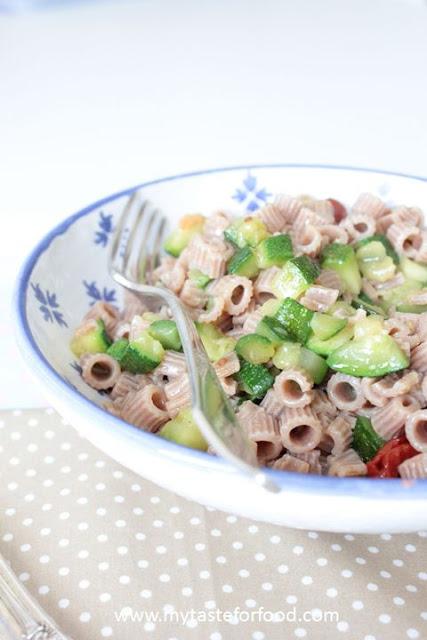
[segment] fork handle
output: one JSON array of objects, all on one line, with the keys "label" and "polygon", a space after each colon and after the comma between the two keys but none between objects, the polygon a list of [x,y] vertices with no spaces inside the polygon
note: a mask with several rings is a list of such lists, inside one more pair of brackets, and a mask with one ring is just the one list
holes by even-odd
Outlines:
[{"label": "fork handle", "polygon": [[72,640],[60,631],[53,621],[30,595],[10,568],[2,556],[0,554],[0,638],[6,640]]}]

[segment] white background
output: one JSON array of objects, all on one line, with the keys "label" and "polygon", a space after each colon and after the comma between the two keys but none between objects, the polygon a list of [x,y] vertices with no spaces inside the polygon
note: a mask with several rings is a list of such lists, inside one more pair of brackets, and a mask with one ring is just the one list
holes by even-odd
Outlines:
[{"label": "white background", "polygon": [[148,179],[199,168],[258,162],[319,162],[373,167],[427,175],[427,5],[421,0],[210,0],[135,1],[82,3],[34,13],[0,15],[0,407],[43,405],[43,398],[24,369],[14,345],[13,328],[9,313],[13,285],[20,263],[38,239],[64,217],[104,195]]}]

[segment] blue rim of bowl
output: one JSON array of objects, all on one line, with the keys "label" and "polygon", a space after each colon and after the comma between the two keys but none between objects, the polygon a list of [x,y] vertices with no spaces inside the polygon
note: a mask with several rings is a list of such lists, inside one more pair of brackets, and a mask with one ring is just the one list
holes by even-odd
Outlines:
[{"label": "blue rim of bowl", "polygon": [[[240,474],[224,460],[200,451],[190,449],[162,439],[160,443],[158,436],[141,430],[110,414],[76,390],[69,386],[50,364],[38,347],[30,329],[26,313],[26,297],[30,276],[41,254],[48,249],[53,239],[67,231],[70,226],[80,218],[89,214],[94,210],[114,200],[130,194],[136,190],[177,180],[230,171],[283,168],[288,169],[312,169],[363,172],[427,182],[427,178],[413,175],[370,168],[336,165],[284,163],[242,165],[202,170],[170,176],[146,182],[113,194],[94,203],[67,218],[54,228],[37,244],[24,263],[16,281],[13,305],[18,342],[24,357],[28,362],[30,368],[44,378],[44,382],[54,391],[58,393],[68,402],[78,403],[80,409],[94,420],[102,420],[103,427],[110,432],[120,429],[128,440],[157,452],[161,452],[190,465],[196,463],[208,471],[235,474]],[[265,469],[267,475],[279,485],[282,491],[296,491],[304,493],[327,495],[344,495],[375,499],[422,499],[427,497],[427,479],[407,481],[400,479],[339,478]]]}]

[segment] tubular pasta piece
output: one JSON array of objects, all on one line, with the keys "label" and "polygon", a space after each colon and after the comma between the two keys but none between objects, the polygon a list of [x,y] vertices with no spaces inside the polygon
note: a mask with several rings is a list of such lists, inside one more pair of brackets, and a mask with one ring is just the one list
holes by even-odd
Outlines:
[{"label": "tubular pasta piece", "polygon": [[304,407],[312,402],[313,395],[312,388],[313,382],[309,377],[306,372],[298,369],[283,370],[276,378],[273,387],[277,396],[282,402],[285,407]]},{"label": "tubular pasta piece", "polygon": [[160,364],[156,367],[155,372],[157,375],[166,376],[170,379],[181,377],[187,372],[186,360],[184,354],[173,350],[166,350]]},{"label": "tubular pasta piece", "polygon": [[203,308],[207,302],[208,298],[207,294],[203,289],[199,287],[191,280],[187,279],[184,283],[180,294],[180,298],[182,302],[186,305],[190,307],[197,308]]},{"label": "tubular pasta piece", "polygon": [[323,435],[319,446],[322,450],[329,451],[336,456],[343,454],[350,446],[352,439],[352,432],[354,425],[355,419],[351,418],[347,416],[339,415],[329,424]]},{"label": "tubular pasta piece", "polygon": [[405,433],[408,440],[412,447],[418,451],[425,453],[427,453],[427,410],[418,410],[409,415],[406,420],[405,427]]},{"label": "tubular pasta piece", "polygon": [[362,391],[366,399],[369,403],[375,407],[384,407],[387,403],[387,398],[383,395],[379,393],[374,386],[379,379],[377,378],[365,378],[367,377],[361,379],[361,385]]},{"label": "tubular pasta piece", "polygon": [[285,407],[280,417],[280,432],[283,445],[292,453],[303,453],[315,449],[319,444],[322,434],[322,425],[309,406],[303,408]]},{"label": "tubular pasta piece", "polygon": [[250,279],[242,276],[228,275],[220,279],[210,291],[216,295],[220,295],[224,300],[224,309],[231,315],[240,315],[246,310],[251,301],[253,290],[253,285]]},{"label": "tubular pasta piece", "polygon": [[217,211],[211,215],[207,218],[203,229],[203,233],[206,238],[222,238],[224,230],[231,224],[231,220],[229,215],[223,211]]},{"label": "tubular pasta piece", "polygon": [[235,351],[230,352],[215,362],[213,366],[218,377],[227,377],[232,375],[240,370],[240,362],[238,357]]},{"label": "tubular pasta piece", "polygon": [[129,339],[130,330],[131,326],[129,322],[124,322],[122,321],[116,324],[113,334],[113,339],[116,340],[123,338]]},{"label": "tubular pasta piece", "polygon": [[169,415],[165,407],[165,396],[163,390],[159,387],[153,384],[149,384],[140,390],[131,392],[127,395],[121,411],[121,417],[125,420],[144,430],[154,433],[165,423],[169,420]]},{"label": "tubular pasta piece", "polygon": [[342,285],[340,277],[336,271],[330,270],[322,270],[320,274],[316,280],[316,284],[329,288],[334,289],[341,291]]},{"label": "tubular pasta piece", "polygon": [[230,397],[234,396],[236,394],[238,386],[237,383],[232,376],[227,376],[229,377],[221,377],[220,376],[219,381],[225,393]]},{"label": "tubular pasta piece", "polygon": [[425,230],[421,230],[421,245],[417,252],[416,256],[415,257],[416,261],[423,263],[427,263],[427,234]]},{"label": "tubular pasta piece", "polygon": [[257,305],[254,299],[252,299],[249,305],[245,311],[245,312],[239,315],[233,317],[229,316],[231,320],[233,326],[243,326],[244,323],[255,310]]},{"label": "tubular pasta piece", "polygon": [[328,475],[332,476],[343,477],[363,476],[367,474],[367,468],[354,449],[349,449],[338,456],[331,455],[328,459]]},{"label": "tubular pasta piece", "polygon": [[336,224],[328,224],[318,228],[321,235],[321,240],[322,248],[331,243],[336,242],[344,244],[348,244],[348,234],[345,228]]},{"label": "tubular pasta piece", "polygon": [[422,342],[412,350],[411,355],[411,368],[423,374],[427,373],[427,342]]},{"label": "tubular pasta piece", "polygon": [[278,417],[282,411],[284,407],[283,401],[279,398],[274,389],[269,389],[260,404],[267,413],[275,417]]},{"label": "tubular pasta piece", "polygon": [[408,371],[402,375],[396,374],[391,374],[374,383],[373,387],[378,394],[383,396],[386,398],[391,398],[409,393],[419,384],[420,376],[416,371]]},{"label": "tubular pasta piece", "polygon": [[370,216],[376,220],[380,219],[388,210],[386,204],[378,197],[370,193],[361,193],[358,197],[352,208],[352,211],[363,213]]},{"label": "tubular pasta piece", "polygon": [[237,414],[237,418],[246,432],[250,440],[257,443],[257,456],[260,463],[262,464],[276,458],[280,453],[283,447],[282,446],[281,440],[276,419],[270,415],[261,407],[256,405],[251,401],[246,401],[242,403]]},{"label": "tubular pasta piece", "polygon": [[346,230],[351,241],[355,242],[372,235],[375,233],[376,227],[375,221],[371,214],[357,213],[352,213],[342,221],[341,226]]},{"label": "tubular pasta piece", "polygon": [[184,373],[181,377],[173,379],[164,386],[164,391],[166,398],[165,406],[167,411],[171,417],[175,417],[180,410],[191,404],[191,389],[188,375]]},{"label": "tubular pasta piece", "polygon": [[323,312],[330,308],[337,300],[339,295],[339,290],[316,285],[313,285],[309,287],[300,301],[304,306],[311,310]]},{"label": "tubular pasta piece", "polygon": [[409,258],[416,258],[418,250],[420,249],[422,241],[419,228],[414,226],[408,226],[402,223],[394,223],[387,229],[387,236],[390,241],[397,252],[403,254]]},{"label": "tubular pasta piece", "polygon": [[318,448],[313,450],[302,453],[294,454],[295,457],[309,464],[309,468],[308,472],[313,474],[322,475],[322,469],[321,452]]},{"label": "tubular pasta piece", "polygon": [[261,320],[263,316],[262,312],[260,310],[256,310],[249,314],[242,326],[243,335],[250,333],[254,333],[258,324]]},{"label": "tubular pasta piece", "polygon": [[322,224],[334,224],[334,207],[330,200],[316,200],[310,205],[313,210],[322,220]]},{"label": "tubular pasta piece", "polygon": [[327,392],[330,399],[335,406],[339,409],[347,411],[356,411],[365,405],[366,399],[361,384],[360,378],[340,373],[335,373],[329,380],[327,384]]},{"label": "tubular pasta piece", "polygon": [[210,299],[212,306],[207,310],[202,312],[199,316],[199,321],[202,322],[208,323],[217,321],[222,316],[224,309],[225,301],[223,295],[216,295]]},{"label": "tubular pasta piece", "polygon": [[371,419],[372,425],[374,429],[381,437],[387,441],[396,436],[404,425],[409,415],[415,411],[419,410],[420,406],[419,402],[411,396],[405,395],[403,396],[394,398],[387,403],[383,408],[376,409],[372,414]]},{"label": "tubular pasta piece", "polygon": [[257,215],[260,219],[265,225],[270,233],[274,233],[283,230],[286,224],[286,222],[281,210],[274,204],[267,204],[257,211]]},{"label": "tubular pasta piece", "polygon": [[310,469],[310,465],[308,462],[298,458],[286,452],[284,455],[276,460],[271,464],[271,468],[275,470],[284,471],[288,471],[302,473],[309,473]]},{"label": "tubular pasta piece", "polygon": [[427,453],[421,453],[419,454],[409,458],[404,461],[399,465],[398,470],[400,477],[406,479],[427,478]]},{"label": "tubular pasta piece", "polygon": [[143,316],[134,316],[132,320],[130,325],[129,336],[129,341],[133,341],[139,338],[144,331],[149,327],[152,321],[142,317]]},{"label": "tubular pasta piece", "polygon": [[266,269],[261,271],[254,283],[254,293],[257,297],[259,294],[268,293],[274,295],[272,287],[273,282],[275,278],[281,271],[281,269],[275,266]]},{"label": "tubular pasta piece", "polygon": [[323,418],[328,423],[337,415],[338,411],[337,407],[332,403],[328,396],[326,392],[322,389],[316,388],[313,392],[313,399],[311,405],[311,407],[323,424]]},{"label": "tubular pasta piece", "polygon": [[113,333],[117,323],[120,319],[120,315],[117,309],[110,304],[104,301],[97,301],[92,307],[86,314],[83,319],[83,322],[89,320],[96,320],[100,319],[104,322],[106,330],[109,335]]},{"label": "tubular pasta piece", "polygon": [[211,278],[219,278],[224,275],[229,252],[225,243],[209,241],[206,240],[197,234],[190,242],[188,246],[188,265],[190,269],[197,269]]},{"label": "tubular pasta piece", "polygon": [[81,357],[80,362],[82,369],[82,376],[86,383],[98,390],[105,390],[114,387],[121,373],[120,366],[116,360],[110,356],[104,353],[86,354]]},{"label": "tubular pasta piece", "polygon": [[125,371],[121,373],[113,387],[110,396],[113,401],[126,396],[129,392],[136,391],[150,383],[150,378],[143,374],[134,374]]},{"label": "tubular pasta piece", "polygon": [[294,236],[295,242],[295,249],[298,254],[303,254],[312,257],[316,257],[319,253],[322,247],[322,238],[319,230],[315,225],[307,224],[303,229]]},{"label": "tubular pasta piece", "polygon": [[126,323],[130,323],[132,319],[135,315],[141,315],[148,310],[146,306],[136,294],[129,291],[125,289],[123,296],[123,308],[120,315],[121,319]]},{"label": "tubular pasta piece", "polygon": [[283,194],[277,195],[274,201],[274,205],[278,208],[283,217],[285,224],[293,224],[296,217],[300,211],[302,207],[302,203],[297,199],[291,196]]}]

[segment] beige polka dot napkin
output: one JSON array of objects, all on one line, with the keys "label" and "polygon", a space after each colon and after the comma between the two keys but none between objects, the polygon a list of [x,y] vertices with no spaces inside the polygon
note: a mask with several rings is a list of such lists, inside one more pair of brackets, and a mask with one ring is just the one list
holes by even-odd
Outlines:
[{"label": "beige polka dot napkin", "polygon": [[112,638],[127,640],[150,638],[157,640],[279,640],[291,638],[383,640],[427,639],[427,534],[365,536],[303,532],[250,521],[194,504],[153,485],[113,462],[84,440],[52,410],[0,411],[0,549],[26,587],[74,640]]}]

